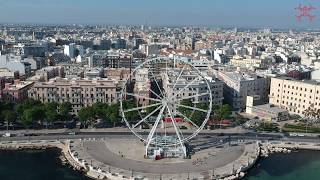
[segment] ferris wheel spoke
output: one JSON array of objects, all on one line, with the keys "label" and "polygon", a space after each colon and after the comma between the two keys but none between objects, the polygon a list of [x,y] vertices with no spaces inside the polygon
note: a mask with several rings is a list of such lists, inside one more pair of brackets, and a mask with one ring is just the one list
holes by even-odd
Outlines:
[{"label": "ferris wheel spoke", "polygon": [[155,101],[158,102],[163,102],[159,99],[157,99],[144,96],[136,94],[130,93],[125,93],[125,94],[139,98],[143,98],[149,100]]},{"label": "ferris wheel spoke", "polygon": [[185,68],[186,64],[185,63],[177,78],[176,77],[176,81],[174,85],[173,86],[173,90],[174,90],[178,82],[178,81],[180,78]]},{"label": "ferris wheel spoke", "polygon": [[160,106],[156,108],[156,109],[146,116],[136,124],[131,128],[135,128],[143,122],[144,122],[151,116],[156,112],[162,108],[164,106]]},{"label": "ferris wheel spoke", "polygon": [[[166,69],[165,67],[166,75],[165,73],[166,78],[169,78],[168,75],[168,66],[167,68],[168,58],[166,61]],[[168,85],[166,82],[166,87],[164,88],[166,92],[168,89]],[[167,94],[166,94],[167,96],[169,95]],[[170,79],[168,79],[168,80],[169,80]]]},{"label": "ferris wheel spoke", "polygon": [[160,93],[162,96],[163,98],[164,96],[163,91],[161,89],[158,82],[157,81],[157,80],[152,70],[150,70],[150,71],[152,75],[152,77],[156,83],[157,88],[158,88]]},{"label": "ferris wheel spoke", "polygon": [[152,138],[158,125],[160,121],[162,116],[165,109],[165,106],[163,106],[160,111],[154,124],[147,138],[147,143],[146,148],[147,150],[152,140]]},{"label": "ferris wheel spoke", "polygon": [[157,97],[157,98],[162,99],[159,95],[149,88],[148,90]]},{"label": "ferris wheel spoke", "polygon": [[178,111],[176,111],[178,115],[180,115],[194,126],[199,129],[199,126],[192,121],[192,120],[182,113]]},{"label": "ferris wheel spoke", "polygon": [[179,142],[181,146],[181,147],[183,150],[186,155],[186,153],[184,147],[183,142],[181,138],[182,135],[183,137],[183,135],[180,130],[180,127],[177,127],[175,120],[175,119],[172,115],[172,114],[171,110],[167,107],[167,109],[169,113],[169,115],[171,119],[173,125],[177,136],[178,136]]},{"label": "ferris wheel spoke", "polygon": [[180,98],[176,99],[177,101],[181,100],[185,100],[188,99],[202,96],[209,95],[209,93],[200,93],[202,94],[198,94],[190,96]]},{"label": "ferris wheel spoke", "polygon": [[155,103],[157,104],[146,105],[148,106],[143,106],[139,107],[126,110],[122,111],[125,113],[129,112],[136,111],[149,108],[152,107],[158,106],[163,104],[161,103]]},{"label": "ferris wheel spoke", "polygon": [[202,109],[195,107],[188,106],[180,104],[177,104],[177,106],[178,106],[189,109],[198,111],[202,112],[207,113],[207,110]]}]

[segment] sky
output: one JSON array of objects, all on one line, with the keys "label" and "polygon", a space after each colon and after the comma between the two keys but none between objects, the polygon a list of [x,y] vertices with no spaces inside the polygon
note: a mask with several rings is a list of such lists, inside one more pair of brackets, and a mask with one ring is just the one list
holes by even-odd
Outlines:
[{"label": "sky", "polygon": [[[136,25],[140,24],[155,25],[167,25],[188,26],[186,25],[217,27],[233,27],[298,28],[318,28],[320,24],[320,0],[0,0],[0,23],[26,23],[49,24],[131,24]],[[312,11],[312,14],[318,16],[312,23],[305,17],[300,23],[295,19],[299,12],[294,8],[300,5],[312,5],[318,9]]]}]

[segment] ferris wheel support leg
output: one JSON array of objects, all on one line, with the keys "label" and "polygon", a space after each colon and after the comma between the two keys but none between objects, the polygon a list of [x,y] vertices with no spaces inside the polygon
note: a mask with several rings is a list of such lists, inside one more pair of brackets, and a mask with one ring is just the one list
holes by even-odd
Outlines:
[{"label": "ferris wheel support leg", "polygon": [[173,118],[172,113],[170,109],[168,108],[167,108],[171,119],[175,130],[179,140],[179,143],[183,151],[184,155],[185,158],[187,155],[185,147],[183,144],[180,134],[180,129],[177,129],[180,127],[177,127],[174,117]]},{"label": "ferris wheel support leg", "polygon": [[145,149],[145,154],[147,158],[148,156],[148,149],[150,145],[155,131],[161,119],[163,113],[165,109],[165,106],[163,106],[155,122],[155,123],[150,132],[147,139],[147,143]]}]

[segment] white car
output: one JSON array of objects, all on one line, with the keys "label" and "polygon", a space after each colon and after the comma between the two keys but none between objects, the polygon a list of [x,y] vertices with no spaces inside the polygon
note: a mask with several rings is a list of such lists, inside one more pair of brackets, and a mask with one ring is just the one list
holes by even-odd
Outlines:
[{"label": "white car", "polygon": [[5,137],[11,137],[11,134],[10,133],[6,133],[2,136]]},{"label": "white car", "polygon": [[293,136],[298,136],[298,134],[296,133],[291,133],[288,135]]}]

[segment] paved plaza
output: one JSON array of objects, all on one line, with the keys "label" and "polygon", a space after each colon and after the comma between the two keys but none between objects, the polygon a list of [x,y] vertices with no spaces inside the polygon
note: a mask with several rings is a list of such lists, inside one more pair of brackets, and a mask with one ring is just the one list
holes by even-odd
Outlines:
[{"label": "paved plaza", "polygon": [[[175,158],[159,160],[157,161],[149,159],[144,159],[144,148],[143,143],[135,139],[118,139],[114,138],[113,139],[75,140],[72,144],[72,149],[76,151],[79,158],[83,159],[91,165],[102,169],[102,170],[121,174],[131,177],[134,173],[134,176],[140,175],[144,177],[148,177],[150,179],[158,179],[160,175],[164,179],[170,179],[173,177],[177,179],[183,179],[187,177],[196,177],[205,176],[205,174],[212,174],[214,170],[231,164],[244,154],[245,149],[245,145],[230,146],[225,142],[222,146],[220,142],[215,141],[205,138],[197,139],[197,145],[199,149],[191,159]],[[208,144],[212,146],[207,148]],[[202,144],[206,144],[206,146],[202,146]]]}]

